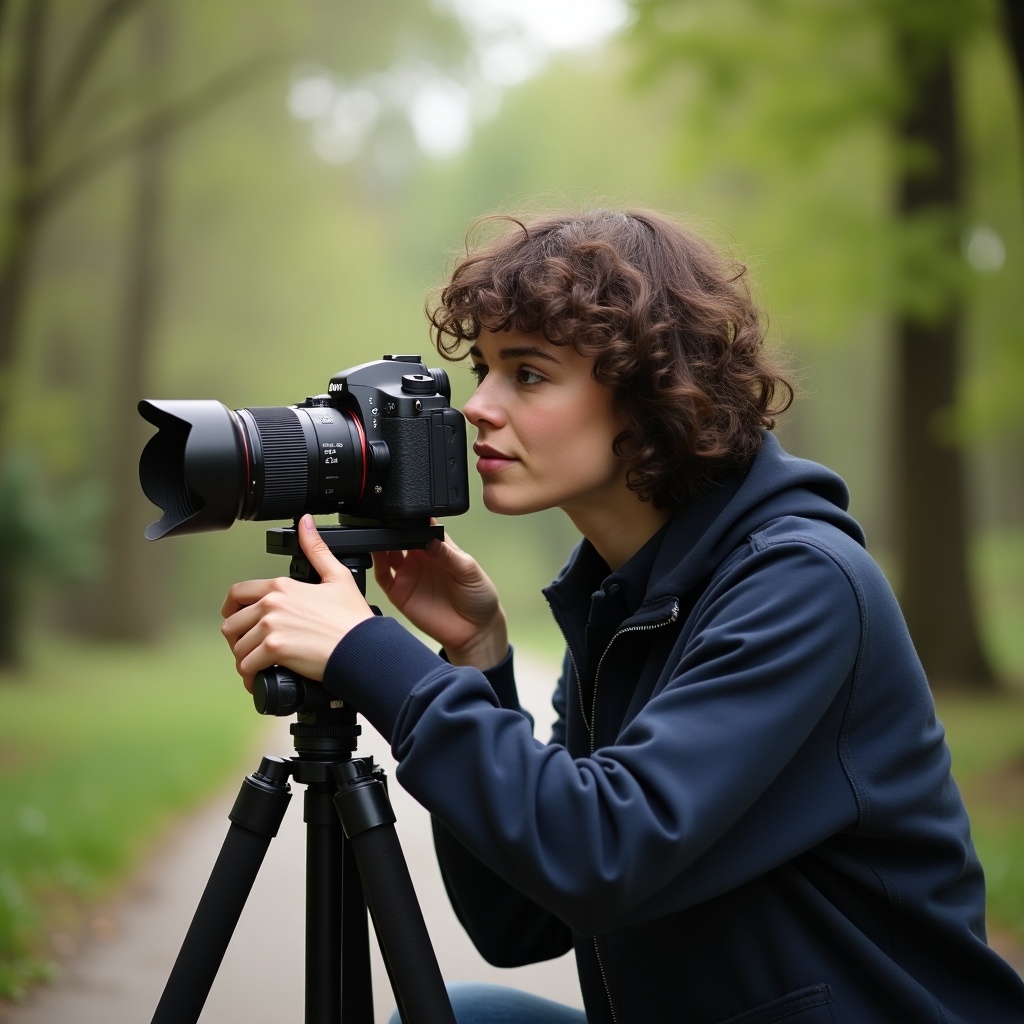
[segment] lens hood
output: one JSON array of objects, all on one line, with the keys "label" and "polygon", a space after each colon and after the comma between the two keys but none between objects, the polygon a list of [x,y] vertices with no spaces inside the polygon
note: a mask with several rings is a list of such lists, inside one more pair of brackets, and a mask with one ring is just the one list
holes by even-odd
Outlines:
[{"label": "lens hood", "polygon": [[156,540],[165,536],[208,531],[229,528],[238,516],[246,490],[248,459],[234,415],[222,404],[213,400],[141,400],[138,405],[139,414],[157,428],[157,432],[147,443],[140,458],[139,472],[141,485],[147,497],[164,512],[162,517],[149,525],[144,532],[147,539]]}]

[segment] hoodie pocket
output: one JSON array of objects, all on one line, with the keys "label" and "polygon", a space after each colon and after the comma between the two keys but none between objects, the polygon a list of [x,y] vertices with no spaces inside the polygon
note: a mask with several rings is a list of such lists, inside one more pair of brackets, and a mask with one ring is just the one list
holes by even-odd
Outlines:
[{"label": "hoodie pocket", "polygon": [[765,1004],[724,1020],[719,1024],[775,1024],[780,1021],[789,1024],[839,1024],[839,1018],[833,1007],[828,985],[822,984],[801,989]]}]

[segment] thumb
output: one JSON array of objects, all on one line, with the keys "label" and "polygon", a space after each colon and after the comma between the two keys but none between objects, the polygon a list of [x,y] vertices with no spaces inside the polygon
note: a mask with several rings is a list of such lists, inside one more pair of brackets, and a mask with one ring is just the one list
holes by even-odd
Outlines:
[{"label": "thumb", "polygon": [[343,566],[331,552],[328,546],[319,533],[312,515],[306,514],[301,518],[298,529],[300,548],[311,566],[325,583],[351,575],[348,569]]}]

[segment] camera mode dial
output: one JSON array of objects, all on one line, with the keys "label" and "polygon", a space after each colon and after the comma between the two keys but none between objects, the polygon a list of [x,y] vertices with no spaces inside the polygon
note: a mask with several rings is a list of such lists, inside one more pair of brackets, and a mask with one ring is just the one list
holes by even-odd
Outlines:
[{"label": "camera mode dial", "polygon": [[436,389],[433,376],[424,374],[406,374],[402,376],[402,391],[407,394],[426,395],[433,395]]}]

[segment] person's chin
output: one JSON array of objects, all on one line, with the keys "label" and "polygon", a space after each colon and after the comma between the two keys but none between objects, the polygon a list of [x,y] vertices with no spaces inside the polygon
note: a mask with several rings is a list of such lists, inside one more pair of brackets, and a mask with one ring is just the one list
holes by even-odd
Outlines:
[{"label": "person's chin", "polygon": [[488,511],[500,515],[515,516],[528,514],[540,510],[537,505],[523,500],[522,498],[508,492],[502,493],[503,489],[497,485],[484,485],[482,493],[483,504]]}]

